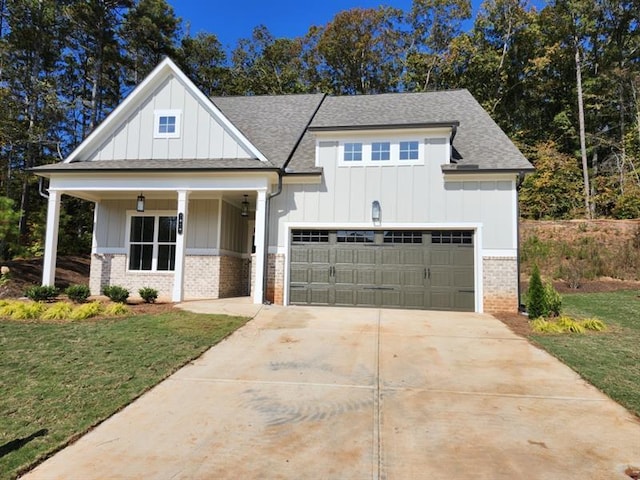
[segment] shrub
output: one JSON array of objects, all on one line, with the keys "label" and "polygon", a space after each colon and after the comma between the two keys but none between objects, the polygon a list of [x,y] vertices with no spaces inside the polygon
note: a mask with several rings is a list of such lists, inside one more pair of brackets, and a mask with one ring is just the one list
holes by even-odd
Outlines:
[{"label": "shrub", "polygon": [[5,318],[12,318],[13,314],[17,309],[21,308],[20,305],[24,302],[14,301],[3,301],[0,307],[0,317]]},{"label": "shrub", "polygon": [[561,328],[563,332],[576,333],[585,333],[585,328],[581,324],[571,317],[564,316],[557,319],[557,325]]},{"label": "shrub", "polygon": [[589,318],[591,319],[586,319],[581,322],[581,324],[585,329],[595,331],[603,331],[607,329],[606,325],[602,320],[595,318]]},{"label": "shrub", "polygon": [[77,285],[72,285],[67,288],[65,292],[69,299],[76,303],[84,303],[90,295],[90,288],[86,285],[79,284]]},{"label": "shrub", "polygon": [[70,320],[83,320],[99,315],[102,311],[102,306],[100,302],[95,301],[93,302],[86,303],[75,308],[70,315]]},{"label": "shrub", "polygon": [[105,315],[110,316],[120,316],[127,315],[130,311],[128,307],[122,303],[111,303],[104,311]]},{"label": "shrub", "polygon": [[551,316],[555,317],[560,315],[561,308],[562,304],[562,298],[555,288],[553,286],[551,282],[546,282],[544,285],[544,316]]},{"label": "shrub", "polygon": [[103,292],[109,299],[115,302],[122,303],[126,303],[129,296],[129,291],[125,288],[120,286],[114,285],[104,287]]},{"label": "shrub", "polygon": [[38,319],[44,310],[45,308],[43,304],[39,302],[28,302],[30,303],[17,302],[13,312],[12,311],[11,318],[14,320],[31,320]]},{"label": "shrub", "polygon": [[557,323],[549,321],[541,317],[536,319],[531,322],[531,327],[534,332],[541,333],[563,333],[562,329]]},{"label": "shrub", "polygon": [[148,287],[143,287],[138,291],[141,298],[147,303],[154,303],[156,300],[158,296],[158,291],[155,289]]},{"label": "shrub", "polygon": [[50,301],[58,295],[58,289],[54,286],[47,285],[45,286],[35,286],[31,287],[26,290],[25,295],[30,299],[37,302],[46,301]]},{"label": "shrub", "polygon": [[533,320],[537,318],[545,316],[545,291],[537,264],[534,264],[529,284],[527,308],[529,318]]},{"label": "shrub", "polygon": [[69,319],[74,308],[67,302],[57,302],[52,305],[45,310],[40,317],[43,320],[62,320]]}]

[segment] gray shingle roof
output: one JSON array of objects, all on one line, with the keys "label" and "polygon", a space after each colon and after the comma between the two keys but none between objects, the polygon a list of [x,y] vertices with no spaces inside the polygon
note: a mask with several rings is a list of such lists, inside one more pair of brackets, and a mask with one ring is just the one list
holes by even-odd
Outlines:
[{"label": "gray shingle roof", "polygon": [[530,170],[532,166],[490,116],[467,90],[451,90],[447,91],[416,93],[400,93],[331,97],[326,98],[310,126],[321,129],[359,126],[364,127],[394,126],[399,127],[415,124],[460,123],[453,144],[457,154],[454,159],[458,165],[477,165],[480,170]]},{"label": "gray shingle roof", "polygon": [[[324,94],[303,94],[299,95],[224,97],[215,97],[211,99],[222,112],[258,149],[270,162],[279,167],[283,166],[288,159],[324,97]],[[310,151],[306,141],[298,150],[308,152],[315,156],[315,143]]]},{"label": "gray shingle roof", "polygon": [[115,160],[87,161],[68,163],[60,163],[40,166],[33,169],[36,173],[72,171],[78,172],[83,171],[179,171],[202,170],[223,170],[272,169],[276,168],[269,163],[263,162],[257,159],[210,159],[148,160]]}]

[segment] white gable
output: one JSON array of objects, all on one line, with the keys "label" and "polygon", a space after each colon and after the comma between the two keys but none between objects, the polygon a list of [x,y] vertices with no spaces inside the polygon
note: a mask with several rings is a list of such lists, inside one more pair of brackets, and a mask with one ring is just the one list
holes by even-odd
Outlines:
[{"label": "white gable", "polygon": [[[262,155],[193,84],[170,60],[166,58],[91,135],[68,157],[65,162],[104,160],[134,160],[212,159],[257,158],[262,161],[266,160]],[[178,115],[177,133],[169,138],[158,138],[156,116],[170,112]]]}]

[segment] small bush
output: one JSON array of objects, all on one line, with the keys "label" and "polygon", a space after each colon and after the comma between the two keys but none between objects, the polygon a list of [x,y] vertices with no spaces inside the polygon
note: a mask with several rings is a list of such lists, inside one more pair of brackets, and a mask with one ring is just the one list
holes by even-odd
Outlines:
[{"label": "small bush", "polygon": [[57,302],[49,307],[41,314],[40,319],[45,320],[65,320],[69,319],[73,310],[72,305],[67,302]]},{"label": "small bush", "polygon": [[146,303],[154,303],[156,300],[158,296],[158,291],[155,289],[148,287],[144,287],[138,290],[140,296],[145,302]]},{"label": "small bush", "polygon": [[0,307],[0,318],[11,318],[16,310],[20,309],[23,302],[15,301],[3,301]]},{"label": "small bush", "polygon": [[531,321],[531,328],[534,332],[541,333],[563,333],[562,329],[556,322],[551,322],[541,317]]},{"label": "small bush", "polygon": [[98,315],[102,313],[102,306],[100,302],[95,301],[93,302],[86,303],[75,308],[72,312],[69,318],[72,320],[84,320]]},{"label": "small bush", "polygon": [[115,302],[122,303],[126,303],[130,292],[125,288],[117,285],[108,286],[104,287],[103,292],[109,299]]},{"label": "small bush", "polygon": [[45,286],[35,286],[31,287],[26,290],[25,295],[30,299],[37,302],[46,301],[50,301],[58,295],[58,289],[54,286],[47,285]]},{"label": "small bush", "polygon": [[588,330],[597,331],[605,331],[607,327],[605,323],[601,320],[596,318],[589,318],[591,319],[586,319],[580,322],[583,327]]},{"label": "small bush", "polygon": [[39,302],[28,302],[30,303],[17,302],[16,307],[10,317],[14,320],[32,320],[39,319],[41,315],[45,308],[43,304]]},{"label": "small bush", "polygon": [[122,303],[111,303],[104,311],[105,315],[110,316],[123,316],[129,314],[130,311],[128,307]]},{"label": "small bush", "polygon": [[585,329],[580,323],[571,317],[564,316],[557,319],[557,325],[561,328],[563,332],[574,333],[584,333]]},{"label": "small bush", "polygon": [[84,303],[90,295],[90,288],[86,285],[79,284],[77,285],[72,285],[67,288],[65,292],[69,299],[76,303]]},{"label": "small bush", "polygon": [[545,315],[545,291],[537,264],[535,264],[530,278],[528,293],[527,311],[530,319],[536,319]]}]

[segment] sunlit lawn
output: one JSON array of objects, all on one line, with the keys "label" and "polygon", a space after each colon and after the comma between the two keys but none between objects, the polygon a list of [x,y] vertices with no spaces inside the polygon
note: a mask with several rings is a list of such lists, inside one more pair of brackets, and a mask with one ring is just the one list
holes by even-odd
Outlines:
[{"label": "sunlit lawn", "polygon": [[580,335],[573,334],[551,335],[532,335],[532,339],[575,370],[584,378],[628,409],[640,416],[640,291],[620,291],[613,292],[563,295],[564,312],[581,318],[598,317],[609,325],[609,331]]},{"label": "sunlit lawn", "polygon": [[18,473],[122,408],[144,392],[244,324],[247,318],[210,315],[200,315],[176,310],[165,314],[134,316],[127,318],[66,323],[32,323],[0,320],[0,479],[14,478]]}]

